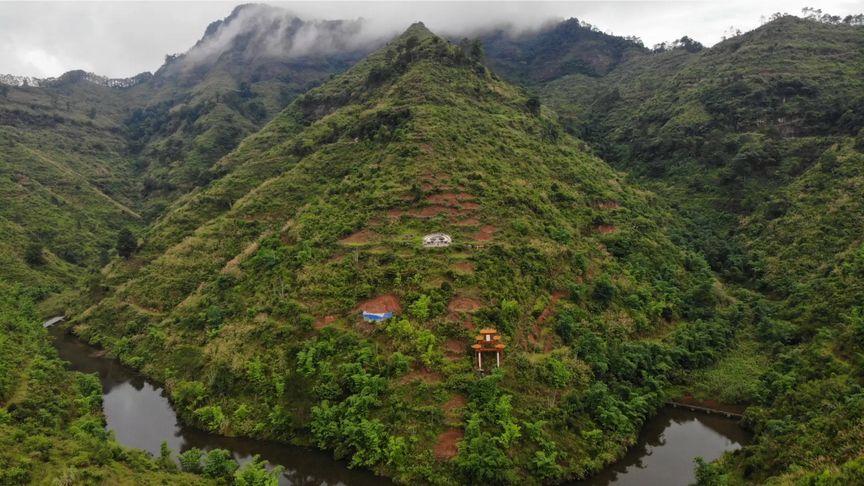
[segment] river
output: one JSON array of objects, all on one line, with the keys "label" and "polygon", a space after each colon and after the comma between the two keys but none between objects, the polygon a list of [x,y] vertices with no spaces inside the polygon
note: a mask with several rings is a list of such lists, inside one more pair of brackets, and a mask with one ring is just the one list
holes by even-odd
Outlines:
[{"label": "river", "polygon": [[146,379],[141,374],[112,358],[104,357],[100,351],[67,333],[60,327],[55,326],[48,329],[60,357],[70,363],[70,368],[76,371],[98,374],[103,388],[103,405],[107,426],[114,434],[118,442],[126,446],[145,450],[158,456],[163,440],[175,451],[184,451],[193,447],[208,450],[219,448],[231,451],[235,459],[242,463],[249,461],[256,454],[271,463],[285,468],[279,483],[283,485],[378,485],[391,483],[385,478],[377,477],[366,471],[348,468],[346,463],[334,460],[330,454],[322,451],[280,443],[244,438],[225,437],[200,431],[180,424],[164,390]]},{"label": "river", "polygon": [[[251,439],[226,437],[207,433],[179,424],[165,391],[115,359],[106,357],[97,349],[68,334],[59,326],[48,328],[60,357],[69,362],[72,370],[98,374],[103,388],[103,404],[107,425],[121,444],[158,454],[163,440],[176,452],[196,447],[206,450],[217,448],[230,450],[239,462],[246,462],[256,453],[271,463],[285,468],[279,483],[285,485],[374,485],[390,483],[386,478],[377,477],[365,471],[349,469],[346,463],[334,460],[328,453],[285,444]],[[733,419],[680,409],[664,408],[659,414],[648,421],[640,434],[638,442],[621,460],[605,469],[591,479],[573,484],[594,486],[601,485],[686,485],[694,480],[694,460],[698,455],[709,461],[717,458],[725,451],[740,448],[750,437]]]},{"label": "river", "polygon": [[635,445],[631,447],[622,459],[606,468],[597,475],[587,480],[573,483],[577,485],[595,486],[606,485],[637,486],[662,485],[666,486],[687,485],[695,481],[695,459],[699,456],[709,462],[718,458],[725,452],[738,449],[749,442],[750,434],[739,426],[737,420],[718,415],[678,408],[665,407],[645,424]]}]

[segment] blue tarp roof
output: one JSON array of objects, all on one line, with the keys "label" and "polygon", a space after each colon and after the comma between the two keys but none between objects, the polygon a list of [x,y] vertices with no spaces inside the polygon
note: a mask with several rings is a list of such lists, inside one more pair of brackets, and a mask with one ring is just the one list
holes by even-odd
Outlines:
[{"label": "blue tarp roof", "polygon": [[362,315],[364,320],[371,321],[380,321],[388,319],[393,317],[393,312],[379,313],[375,313],[363,311]]}]

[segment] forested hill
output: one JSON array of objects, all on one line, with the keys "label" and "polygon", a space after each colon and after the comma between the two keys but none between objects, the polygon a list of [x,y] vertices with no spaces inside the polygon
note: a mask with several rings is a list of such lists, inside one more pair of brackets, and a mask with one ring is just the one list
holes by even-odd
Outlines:
[{"label": "forested hill", "polygon": [[[576,75],[551,82],[542,88],[546,100],[558,108],[573,130],[583,135],[605,158],[658,188],[678,209],[689,226],[687,239],[707,257],[713,268],[737,282],[753,282],[772,296],[795,296],[788,310],[805,321],[827,323],[841,320],[849,306],[830,305],[856,289],[833,280],[837,274],[826,269],[839,267],[857,248],[862,211],[855,193],[864,122],[864,29],[860,26],[828,23],[786,16],[708,49],[692,52],[682,48],[635,58],[600,79]],[[808,311],[794,303],[815,299]],[[803,290],[817,284],[821,291]]]},{"label": "forested hill", "polygon": [[[655,195],[634,187],[560,128],[551,112],[532,102],[525,91],[498,79],[471,50],[447,43],[418,24],[344,73],[296,99],[278,116],[219,162],[224,175],[200,191],[182,199],[145,233],[140,252],[107,268],[107,296],[72,320],[77,332],[166,384],[183,419],[207,430],[313,444],[405,482],[537,482],[584,476],[618,457],[635,438],[641,424],[665,399],[665,386],[681,377],[680,371],[713,362],[748,315],[745,308],[732,307],[701,258],[674,245],[666,235],[670,216],[657,208]],[[508,351],[503,369],[483,378],[474,373],[469,347],[479,327],[499,328]],[[454,239],[448,248],[423,248],[422,235],[444,231]],[[395,312],[396,318],[374,325],[361,321],[360,310]]]},{"label": "forested hill", "polygon": [[592,77],[603,76],[631,57],[648,52],[638,39],[615,36],[601,32],[597,28],[574,18],[532,31],[515,33],[508,29],[499,29],[479,36],[486,54],[486,64],[493,70],[511,81],[529,85],[548,82],[568,75],[579,74]]},{"label": "forested hill", "polygon": [[760,324],[749,330],[738,347],[770,358],[753,361],[737,351],[700,385],[708,397],[753,404],[748,420],[757,432],[757,443],[726,463],[725,477],[760,482],[775,474],[798,479],[809,469],[827,467],[832,470],[845,461],[857,458],[845,436],[854,436],[860,428],[860,348],[861,306],[864,301],[864,200],[861,196],[864,166],[864,35],[859,16],[842,19],[812,16],[805,19],[784,15],[746,34],[735,36],[709,48],[678,48],[631,58],[600,78],[575,73],[538,86],[544,100],[556,108],[571,131],[583,137],[602,157],[662,195],[686,228],[675,240],[704,254],[713,268],[729,282],[750,288],[760,302]]},{"label": "forested hill", "polygon": [[[8,279],[28,285],[40,298],[75,286],[91,269],[103,266],[115,253],[120,232],[127,227],[136,235],[178,197],[206,184],[220,175],[214,164],[249,135],[255,132],[296,96],[369,53],[376,40],[354,42],[357,26],[350,22],[305,22],[280,9],[258,5],[238,6],[230,16],[209,26],[201,40],[183,55],[167,57],[166,64],[153,75],[139,75],[134,83],[115,84],[81,71],[74,71],[37,86],[0,85],[0,192],[0,262]],[[298,34],[330,48],[319,50],[292,49]],[[270,45],[280,45],[280,49],[264,49]]]}]

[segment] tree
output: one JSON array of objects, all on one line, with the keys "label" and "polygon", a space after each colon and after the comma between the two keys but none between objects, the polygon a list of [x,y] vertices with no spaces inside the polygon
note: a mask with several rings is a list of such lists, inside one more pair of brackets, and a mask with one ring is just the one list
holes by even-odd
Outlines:
[{"label": "tree", "polygon": [[470,42],[470,49],[469,54],[472,59],[479,62],[483,61],[484,55],[484,51],[482,43],[479,39],[475,39]]},{"label": "tree", "polygon": [[43,248],[41,244],[37,242],[31,242],[27,247],[25,251],[25,261],[32,266],[42,265],[45,262],[43,252]]},{"label": "tree", "polygon": [[167,471],[172,472],[177,470],[177,467],[175,463],[172,458],[172,451],[167,442],[163,441],[160,445],[160,455],[158,461],[157,461],[161,468]]},{"label": "tree", "polygon": [[260,456],[255,455],[251,461],[245,464],[238,470],[234,473],[234,484],[237,486],[277,486],[279,482],[278,478],[282,471],[282,467],[277,467],[270,471],[267,470],[264,462],[260,460]]},{"label": "tree", "polygon": [[116,248],[119,255],[126,259],[130,258],[138,248],[137,240],[133,233],[127,228],[123,228],[118,235]]},{"label": "tree", "polygon": [[202,460],[203,450],[196,448],[192,448],[179,455],[179,459],[180,467],[182,471],[196,474],[200,474],[202,471],[201,458]]},{"label": "tree", "polygon": [[236,462],[232,457],[229,451],[222,449],[214,449],[207,454],[204,461],[204,465],[202,470],[204,475],[211,478],[229,478],[236,471],[238,466]]},{"label": "tree", "polygon": [[614,286],[607,276],[596,282],[592,294],[593,299],[605,307],[615,296],[616,290]]},{"label": "tree", "polygon": [[534,115],[539,115],[540,109],[541,104],[539,98],[535,95],[531,95],[526,102],[526,106],[530,113]]}]

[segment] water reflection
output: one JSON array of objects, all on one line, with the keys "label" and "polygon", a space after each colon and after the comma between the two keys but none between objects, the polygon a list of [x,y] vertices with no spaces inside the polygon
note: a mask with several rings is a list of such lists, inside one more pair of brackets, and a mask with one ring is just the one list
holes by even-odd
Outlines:
[{"label": "water reflection", "polygon": [[48,329],[61,358],[69,362],[72,370],[98,374],[103,388],[103,405],[108,429],[113,431],[118,442],[127,446],[145,450],[155,455],[159,454],[160,445],[164,440],[174,451],[184,451],[194,447],[207,450],[216,448],[229,449],[240,463],[248,461],[257,454],[271,463],[286,468],[279,484],[292,485],[373,485],[390,483],[387,479],[374,476],[368,472],[348,469],[345,463],[334,460],[324,452],[273,442],[218,436],[183,426],[179,423],[164,390],[148,381],[139,374],[113,359],[103,357],[103,353],[55,327]]},{"label": "water reflection", "polygon": [[[230,450],[238,461],[245,462],[257,453],[271,463],[286,467],[280,483],[290,485],[375,485],[389,482],[384,478],[376,477],[366,472],[348,469],[345,463],[334,460],[324,452],[271,442],[214,435],[180,425],[163,389],[152,384],[137,373],[112,359],[102,357],[101,352],[56,328],[51,328],[59,354],[75,370],[99,375],[104,391],[104,409],[108,426],[120,443],[158,455],[161,443],[166,440],[172,449],[182,452],[194,446],[205,450],[219,448]],[[592,478],[575,484],[584,485],[687,485],[695,480],[693,459],[698,456],[710,461],[719,457],[723,452],[739,448],[749,440],[748,433],[739,427],[735,420],[681,409],[665,408],[645,425],[635,446],[619,461]]]},{"label": "water reflection", "polygon": [[695,481],[694,458],[701,457],[708,461],[719,458],[724,452],[738,449],[749,441],[749,433],[739,426],[736,420],[714,415],[667,407],[646,423],[637,442],[622,459],[588,480],[574,483],[580,485],[627,485],[642,486],[661,485],[668,486],[689,484]]}]

